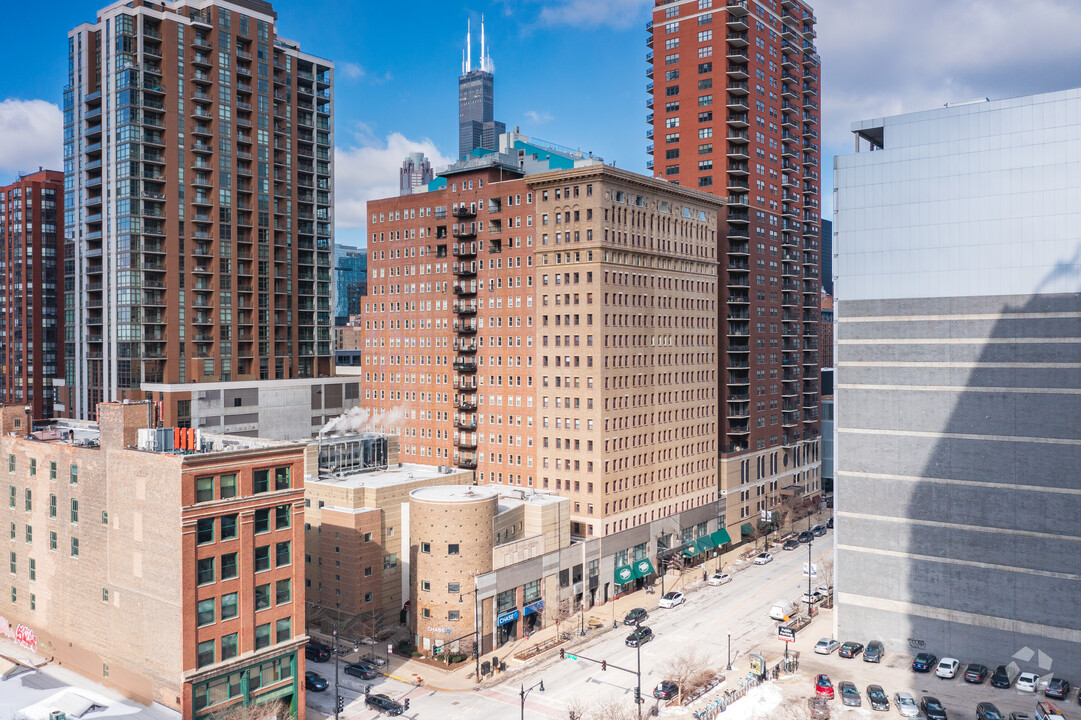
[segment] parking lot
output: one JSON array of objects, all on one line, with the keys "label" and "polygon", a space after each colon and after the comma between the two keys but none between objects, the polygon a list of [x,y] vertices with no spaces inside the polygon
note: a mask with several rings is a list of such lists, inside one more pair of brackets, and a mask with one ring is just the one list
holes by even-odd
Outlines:
[{"label": "parking lot", "polygon": [[[862,661],[862,654],[853,659],[841,658],[836,651],[827,656],[813,653],[814,644],[833,626],[831,611],[824,611],[811,627],[803,631],[793,645],[801,652],[799,674],[806,686],[798,691],[808,698],[814,694],[814,679],[818,673],[829,675],[835,689],[845,680],[855,683],[862,697],[862,707],[844,707],[839,696],[830,702],[831,716],[841,718],[898,716],[893,701],[896,692],[910,692],[918,702],[925,695],[936,697],[943,705],[950,720],[975,720],[978,702],[993,702],[1007,719],[1011,712],[1024,712],[1033,718],[1037,700],[1046,700],[1042,693],[1021,692],[1012,687],[1008,689],[994,688],[986,679],[981,685],[967,682],[960,678],[967,664],[962,657],[959,674],[953,679],[938,678],[934,673],[915,673],[910,669],[914,654],[887,653],[880,664]],[[881,685],[891,702],[890,711],[883,713],[872,711],[867,704],[866,687],[872,684]],[[1077,702],[1077,690],[1073,689],[1066,700],[1051,700],[1067,718],[1081,717]],[[836,638],[841,641],[854,640],[865,645],[871,638]],[[987,660],[983,663],[993,672],[998,663]],[[790,689],[793,683],[785,683]]]}]

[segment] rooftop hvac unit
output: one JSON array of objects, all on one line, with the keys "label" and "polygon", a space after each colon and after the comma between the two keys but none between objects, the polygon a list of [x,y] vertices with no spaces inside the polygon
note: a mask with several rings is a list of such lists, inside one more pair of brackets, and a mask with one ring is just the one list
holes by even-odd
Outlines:
[{"label": "rooftop hvac unit", "polygon": [[64,711],[54,710],[49,713],[49,720],[66,720],[66,714]]}]

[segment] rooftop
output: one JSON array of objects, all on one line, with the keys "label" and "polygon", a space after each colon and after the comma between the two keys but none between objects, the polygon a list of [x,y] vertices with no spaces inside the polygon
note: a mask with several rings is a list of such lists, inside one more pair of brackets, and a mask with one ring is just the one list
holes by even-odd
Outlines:
[{"label": "rooftop", "polygon": [[498,488],[488,485],[483,486],[467,485],[447,485],[443,486],[434,486],[419,488],[410,492],[410,498],[424,501],[437,502],[471,502],[498,497],[499,493]]},{"label": "rooftop", "polygon": [[[305,477],[306,486],[324,485],[354,489],[365,488],[384,488],[429,481],[454,473],[470,472],[447,466],[434,466],[406,463],[399,463],[380,470],[351,472],[340,475],[326,475],[318,477]],[[442,489],[438,486],[424,489]],[[444,486],[448,487],[472,487],[470,486]]]}]

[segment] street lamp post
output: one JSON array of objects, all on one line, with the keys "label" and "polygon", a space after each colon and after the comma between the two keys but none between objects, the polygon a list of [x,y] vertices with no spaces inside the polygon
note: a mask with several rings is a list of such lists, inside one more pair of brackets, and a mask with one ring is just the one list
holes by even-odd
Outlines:
[{"label": "street lamp post", "polygon": [[[637,709],[638,719],[641,720],[642,714],[641,679],[641,652],[642,639],[640,634],[636,642],[637,668],[636,678],[637,680],[637,687],[635,697],[635,702]],[[641,616],[635,619],[636,635],[641,627]]]},{"label": "street lamp post", "polygon": [[338,625],[336,620],[333,632],[334,646],[333,651],[335,663],[335,720],[339,720],[340,711],[339,710],[340,704],[339,678],[338,643]]},{"label": "street lamp post", "polygon": [[733,669],[731,661],[731,634],[729,631],[728,636],[728,660],[726,670],[730,671]]},{"label": "street lamp post", "polygon": [[536,684],[526,689],[522,684],[520,693],[521,703],[521,720],[524,720],[525,716],[524,712],[525,708],[525,701],[526,697],[532,690],[536,689],[543,693],[544,691],[543,679]]},{"label": "street lamp post", "polygon": [[808,588],[807,594],[808,606],[808,617],[813,617],[814,611],[812,591],[811,589],[812,581],[812,548],[813,542],[808,542],[808,561],[807,566]]}]

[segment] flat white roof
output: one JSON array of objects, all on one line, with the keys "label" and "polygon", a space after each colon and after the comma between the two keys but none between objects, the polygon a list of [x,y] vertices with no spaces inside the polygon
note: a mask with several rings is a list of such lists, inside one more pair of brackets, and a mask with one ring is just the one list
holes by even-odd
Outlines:
[{"label": "flat white roof", "polygon": [[391,487],[395,485],[429,481],[457,473],[470,472],[452,468],[451,473],[441,472],[437,466],[403,463],[399,466],[393,464],[385,470],[349,473],[342,476],[324,476],[318,477],[310,476],[305,479],[306,484],[323,485],[352,488],[371,487]]}]

